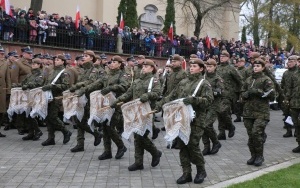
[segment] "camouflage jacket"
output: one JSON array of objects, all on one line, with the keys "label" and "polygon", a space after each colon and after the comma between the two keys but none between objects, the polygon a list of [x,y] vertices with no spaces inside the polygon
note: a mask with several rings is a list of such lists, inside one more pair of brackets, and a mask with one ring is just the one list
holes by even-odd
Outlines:
[{"label": "camouflage jacket", "polygon": [[248,78],[246,80],[243,86],[242,91],[243,103],[244,101],[243,116],[245,118],[258,119],[262,119],[269,120],[270,116],[269,107],[269,102],[270,98],[274,97],[275,93],[276,92],[273,91],[265,97],[261,97],[265,94],[264,93],[269,91],[272,89],[274,90],[274,84],[271,79],[262,72],[260,73],[254,73]]},{"label": "camouflage jacket", "polygon": [[[162,105],[163,104],[177,99],[189,97],[193,94],[196,88],[200,81],[204,78],[201,73],[197,73],[199,74],[189,74],[186,79],[181,80],[168,96],[163,98],[158,104],[158,107],[161,107]],[[195,102],[191,105],[196,113],[196,117],[202,117],[199,119],[205,119],[207,109],[211,104],[214,98],[213,99],[213,94],[211,86],[207,80],[204,80],[196,94],[195,98]]]},{"label": "camouflage jacket", "polygon": [[[53,86],[51,90],[53,95],[53,97],[62,96],[62,92],[68,89],[70,81],[69,82],[70,76],[67,72],[63,72],[57,80]],[[60,66],[55,66],[49,73],[48,77],[47,77],[44,85],[50,85],[52,82],[56,77],[65,67],[62,65]]]},{"label": "camouflage jacket", "polygon": [[226,63],[221,63],[217,68],[217,74],[224,80],[226,93],[229,95],[225,95],[223,96],[227,98],[231,98],[234,97],[230,94],[236,92],[240,92],[240,90],[243,84],[243,81],[241,76],[237,70],[233,67],[228,64],[228,62]]},{"label": "camouflage jacket", "polygon": [[78,80],[76,84],[78,86],[78,90],[81,87],[87,86],[97,80],[99,77],[100,76],[99,73],[98,69],[94,67],[92,62],[87,62],[80,66],[80,69],[81,67],[80,73],[78,77]]},{"label": "camouflage jacket", "polygon": [[134,80],[139,78],[141,74],[142,69],[142,65],[136,65],[134,68]]},{"label": "camouflage jacket", "polygon": [[22,86],[26,86],[28,89],[32,89],[43,86],[44,84],[45,78],[43,76],[42,70],[40,69],[32,69],[31,73],[27,75],[25,79],[21,82]]},{"label": "camouflage jacket", "polygon": [[107,87],[111,87],[111,91],[115,93],[116,95],[116,97],[118,97],[125,92],[129,86],[129,84],[123,71],[119,69],[115,70],[110,70],[109,73],[101,78],[98,79],[91,84],[87,86],[84,88],[86,93],[88,94],[94,91],[99,90],[100,90]]},{"label": "camouflage jacket", "polygon": [[283,76],[282,77],[281,83],[281,87],[283,91],[283,93],[287,94],[285,93],[287,93],[287,88],[288,82],[289,84],[293,76],[298,69],[296,65],[295,67],[291,68],[290,68],[284,72]]},{"label": "camouflage jacket", "polygon": [[299,96],[300,90],[300,69],[298,69],[293,75],[291,78],[291,81],[287,83],[287,87],[286,100],[288,100],[290,105],[290,108],[295,108],[299,109],[300,107],[300,94]]},{"label": "camouflage jacket", "polygon": [[244,81],[251,75],[248,75],[247,70],[247,68],[243,67],[238,67],[238,69],[237,69],[241,76],[244,83]]},{"label": "camouflage jacket", "polygon": [[223,94],[226,93],[228,91],[225,91],[224,80],[218,75],[217,75],[215,71],[214,73],[206,73],[205,78],[210,84],[213,92],[214,98],[213,102],[212,103],[211,108],[215,108],[213,109],[218,110],[220,106],[222,98],[223,95],[229,95],[227,94]]},{"label": "camouflage jacket", "polygon": [[[134,81],[131,86],[127,91],[126,93],[125,93],[117,99],[120,101],[128,102],[128,101],[140,98],[141,95],[146,94],[148,95],[149,101],[150,104],[152,109],[155,107],[155,102],[158,98],[160,95],[160,84],[156,78],[155,80],[155,75],[151,73],[142,74],[144,73],[142,73],[138,79],[134,80]],[[148,92],[148,88],[152,77],[154,77],[152,87],[151,92]]]},{"label": "camouflage jacket", "polygon": [[[185,78],[186,78],[187,74],[182,68],[181,66],[179,67],[173,68],[173,72],[172,72],[167,76],[166,81],[166,85],[165,83],[166,89],[165,93],[162,94],[165,96],[166,96],[170,94],[172,90],[176,87],[179,82]],[[164,88],[163,89],[164,91]]]}]

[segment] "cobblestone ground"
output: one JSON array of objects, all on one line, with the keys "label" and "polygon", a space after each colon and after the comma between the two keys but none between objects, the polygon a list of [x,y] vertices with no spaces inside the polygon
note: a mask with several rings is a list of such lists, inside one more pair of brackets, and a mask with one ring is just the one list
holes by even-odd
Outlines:
[{"label": "cobblestone ground", "polygon": [[[245,164],[250,155],[247,146],[247,135],[243,123],[236,123],[236,135],[232,138],[225,141],[221,141],[222,147],[217,155],[209,156],[205,156],[206,164],[206,168],[208,176],[201,185],[196,185],[192,183],[178,186],[175,180],[181,176],[181,168],[179,165],[179,154],[178,150],[174,150],[166,149],[166,144],[163,138],[164,132],[154,141],[156,145],[163,153],[160,164],[154,168],[151,167],[151,155],[145,151],[144,162],[145,169],[141,171],[129,172],[126,168],[134,162],[134,147],[133,143],[126,143],[128,150],[121,160],[112,159],[99,162],[98,157],[102,152],[103,148],[102,142],[98,147],[93,147],[93,137],[86,133],[85,152],[71,153],[70,149],[76,145],[76,130],[69,127],[73,134],[69,143],[65,145],[62,144],[63,135],[59,132],[56,135],[56,146],[41,147],[41,142],[45,140],[47,133],[45,128],[42,128],[44,134],[40,141],[22,141],[22,136],[18,135],[16,130],[2,131],[8,137],[0,139],[0,187],[63,187],[125,187],[203,187],[215,184],[219,182],[243,175],[260,169],[296,158],[300,157],[300,154],[295,154],[290,151],[297,145],[294,137],[288,138],[281,137],[284,133],[281,111],[271,111],[271,120],[266,129],[268,136],[265,146],[265,163],[260,167],[249,166]],[[113,155],[115,155],[117,149],[115,145],[113,147]],[[193,177],[197,171],[193,165]],[[156,123],[158,127],[162,127],[162,123]],[[203,149],[202,143],[200,148]]]}]

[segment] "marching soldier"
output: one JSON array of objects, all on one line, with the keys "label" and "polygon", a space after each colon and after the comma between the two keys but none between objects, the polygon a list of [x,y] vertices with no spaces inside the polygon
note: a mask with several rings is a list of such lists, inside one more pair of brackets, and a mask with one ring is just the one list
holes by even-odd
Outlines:
[{"label": "marching soldier", "polygon": [[[32,69],[31,73],[27,75],[27,77],[23,80],[21,84],[22,90],[34,89],[35,88],[43,86],[44,82],[44,78],[42,74],[42,63],[40,59],[38,58],[34,58],[31,64],[32,68]],[[39,139],[43,134],[41,130],[39,129],[38,122],[34,119],[29,116],[24,118],[25,120],[24,124],[25,123],[26,124],[28,128],[29,134],[22,138],[24,140],[33,140],[35,141]]]},{"label": "marching soldier", "polygon": [[[7,100],[7,96],[10,94],[11,84],[10,70],[6,60],[5,57],[5,51],[3,47],[1,45],[0,48],[0,100],[0,129],[4,119],[4,114],[7,110],[7,103],[6,105]],[[0,137],[4,137],[7,135],[5,135],[0,132]]]},{"label": "marching soldier", "polygon": [[[204,80],[203,73],[205,69],[205,66],[202,60],[198,59],[193,59],[189,61],[190,67],[190,72],[186,79],[181,80],[168,96],[162,99],[158,104],[157,109],[161,108],[162,104],[176,99],[183,98],[183,103],[187,105],[192,105],[193,109],[195,112],[195,117],[191,123],[191,132],[188,144],[186,146],[182,140],[178,139],[180,150],[179,154],[180,156],[180,162],[183,171],[183,175],[177,180],[177,184],[184,184],[192,181],[192,173],[191,163],[195,164],[197,169],[197,173],[194,180],[195,185],[203,182],[207,175],[205,169],[205,162],[201,151],[199,145],[199,143],[204,131],[206,113],[211,104],[213,100],[213,94],[212,89],[208,81]],[[202,80],[203,81],[194,98],[192,95],[197,86]]]},{"label": "marching soldier", "polygon": [[137,58],[137,64],[134,68],[134,80],[140,77],[140,76],[142,69],[143,63],[145,59],[145,56],[143,55],[139,55]]},{"label": "marching soldier", "polygon": [[133,56],[130,57],[126,59],[127,63],[125,67],[125,72],[128,79],[129,82],[130,80],[130,86],[133,83],[135,74],[134,73],[135,64],[135,60]]},{"label": "marching soldier", "polygon": [[[288,64],[287,62],[288,69],[289,70],[285,71],[282,77],[281,83],[281,87],[283,91],[283,93],[287,93],[288,89],[287,87],[295,73],[296,72],[298,71],[297,64],[297,56],[293,55],[288,58]],[[285,137],[291,137],[293,136],[292,131],[292,126],[285,122],[286,118],[291,115],[290,112],[289,106],[284,103],[282,104],[284,104],[282,110],[283,110],[284,118],[284,123],[287,130],[287,132],[282,136]],[[295,135],[296,137],[296,133],[295,131]]]},{"label": "marching soldier", "polygon": [[265,130],[266,125],[270,118],[269,105],[269,101],[274,95],[274,85],[272,81],[269,77],[265,75],[263,71],[265,68],[265,62],[261,59],[257,58],[253,64],[253,71],[252,75],[248,78],[243,86],[242,91],[242,97],[244,104],[243,114],[244,120],[244,124],[247,130],[248,137],[248,146],[251,154],[251,158],[247,162],[248,166],[249,165],[261,166],[264,161],[263,151],[264,141],[263,134]]},{"label": "marching soldier", "polygon": [[[124,75],[123,68],[123,64],[124,60],[119,56],[113,56],[109,64],[110,70],[106,77],[103,77],[99,79],[92,84],[84,88],[80,89],[78,95],[82,95],[85,93],[89,94],[94,91],[101,89],[101,94],[104,95],[108,94],[110,92],[114,92],[117,98],[126,91],[129,85]],[[97,158],[100,160],[112,159],[111,140],[117,145],[118,149],[115,158],[118,159],[122,158],[122,157],[127,150],[120,136],[123,132],[123,118],[120,107],[117,107],[112,117],[109,125],[103,124],[103,130],[104,152]]]},{"label": "marching soldier", "polygon": [[[26,47],[21,49],[22,53],[22,58],[19,59],[16,63],[12,65],[11,72],[11,82],[13,87],[14,87],[19,84],[25,79],[27,75],[31,73],[31,67],[32,55],[33,53],[30,47],[28,46]],[[16,122],[17,128],[20,135],[24,135],[26,127],[25,127],[24,123],[25,113],[23,114],[17,115]]]},{"label": "marching soldier", "polygon": [[[292,150],[295,153],[300,153],[300,122],[299,118],[300,112],[300,97],[299,93],[300,81],[300,69],[298,68],[299,69],[295,72],[291,78],[290,82],[287,83],[287,88],[286,86],[287,92],[285,98],[285,104],[290,107],[290,112],[295,129],[296,135],[296,142],[298,142],[298,146]],[[291,56],[290,58],[289,56],[289,61],[296,60],[296,58],[295,56]]]},{"label": "marching soldier", "polygon": [[[222,78],[218,75],[216,74],[217,62],[213,59],[208,59],[206,63],[205,62],[206,68],[205,79],[210,83],[213,92],[214,98],[213,102],[211,106],[208,110],[206,115],[204,129],[204,133],[202,139],[204,145],[204,149],[202,152],[203,155],[216,154],[219,150],[221,148],[221,144],[218,140],[216,132],[213,126],[213,124],[216,120],[220,111],[220,107],[222,103],[222,96],[225,91],[224,90],[224,82]],[[212,149],[210,147],[210,139],[213,144]]]},{"label": "marching soldier", "polygon": [[[98,76],[98,71],[93,65],[94,62],[96,62],[95,54],[94,52],[90,50],[85,50],[84,53],[82,61],[79,66],[82,69],[78,79],[78,82],[70,88],[70,92],[75,92],[75,95],[82,96],[85,92],[85,86],[88,86],[97,80]],[[89,117],[89,101],[88,101],[84,109],[84,115],[81,121],[76,120],[77,130],[77,145],[69,151],[74,152],[79,152],[84,151],[84,147],[85,133],[86,131],[94,136],[94,146],[96,146],[100,144],[102,136],[96,129],[92,131],[89,126],[88,127],[87,121]]]},{"label": "marching soldier", "polygon": [[[152,77],[154,77],[156,72],[156,65],[152,60],[144,59],[142,71],[139,78],[135,79],[131,86],[126,93],[117,98],[117,101],[111,106],[115,107],[118,102],[127,102],[139,98],[142,103],[149,101],[151,108],[154,109],[155,105],[155,101],[159,98],[160,94],[160,85],[157,81],[153,81],[151,92],[148,92],[147,88],[148,88]],[[152,159],[151,166],[154,167],[158,165],[160,161],[160,159],[162,152],[157,149],[153,142],[152,143],[148,136],[149,132],[148,130],[143,137],[135,133],[134,134],[135,156],[135,162],[127,168],[129,171],[133,171],[140,170],[144,169],[143,163],[144,151],[145,150],[151,153]]]},{"label": "marching soldier", "polygon": [[231,115],[231,110],[232,102],[234,99],[235,91],[235,87],[232,86],[236,85],[237,89],[238,88],[241,88],[243,83],[242,78],[238,72],[235,68],[229,65],[229,59],[230,55],[227,51],[223,51],[220,55],[220,66],[218,66],[217,70],[217,74],[224,80],[225,90],[228,92],[224,93],[224,97],[222,101],[221,113],[220,113],[218,117],[219,127],[218,126],[219,130],[218,140],[226,140],[225,129],[229,129],[228,137],[230,138],[234,136],[235,132],[235,127],[232,122]]},{"label": "marching soldier", "polygon": [[48,112],[49,112],[45,120],[47,126],[48,136],[47,140],[42,143],[43,146],[54,145],[55,145],[55,131],[58,131],[57,130],[62,132],[64,136],[63,142],[64,144],[68,143],[72,134],[65,126],[58,116],[60,108],[60,104],[62,104],[54,97],[62,96],[62,92],[68,89],[70,81],[69,82],[70,75],[66,72],[65,71],[65,64],[66,64],[64,55],[60,54],[55,57],[53,70],[50,71],[49,75],[46,79],[45,84],[42,88],[43,91],[51,91],[53,96],[53,100],[48,104]]}]

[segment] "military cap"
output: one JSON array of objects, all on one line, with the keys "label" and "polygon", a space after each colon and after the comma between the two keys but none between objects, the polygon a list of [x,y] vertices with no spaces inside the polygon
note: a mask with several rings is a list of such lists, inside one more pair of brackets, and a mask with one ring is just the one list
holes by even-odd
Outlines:
[{"label": "military cap", "polygon": [[297,60],[299,58],[295,55],[292,55],[288,57],[288,60]]},{"label": "military cap", "polygon": [[217,65],[217,62],[213,59],[209,59],[204,63],[207,65]]},{"label": "military cap", "polygon": [[180,55],[177,54],[173,55],[172,60],[173,61],[181,61],[179,62],[183,61],[183,59]]},{"label": "military cap", "polygon": [[100,60],[101,59],[99,55],[97,55],[94,57],[98,60]]},{"label": "military cap", "polygon": [[9,58],[11,56],[18,57],[19,56],[16,51],[12,51],[8,53]]},{"label": "military cap", "polygon": [[1,45],[0,47],[0,53],[5,53],[5,51],[3,47]]},{"label": "military cap", "polygon": [[31,63],[42,64],[42,62],[40,58],[35,58],[31,61],[33,62]]},{"label": "military cap", "polygon": [[107,59],[106,55],[103,53],[100,55],[101,60],[102,59]]},{"label": "military cap", "polygon": [[71,60],[72,59],[70,54],[68,52],[67,54],[63,54],[65,55],[65,59],[67,60]]},{"label": "military cap", "polygon": [[126,61],[134,61],[135,60],[133,56],[131,56],[127,58]]},{"label": "military cap", "polygon": [[30,47],[31,46],[28,46],[21,49],[21,51],[25,53],[32,54],[33,53]]},{"label": "military cap", "polygon": [[36,54],[35,55],[34,53],[33,58],[39,58],[43,55],[40,53]]},{"label": "military cap", "polygon": [[65,56],[63,54],[59,54],[54,57],[62,60],[64,60],[62,61],[66,60]]},{"label": "military cap", "polygon": [[78,61],[78,60],[83,58],[83,55],[78,55],[80,56],[76,56],[75,60]]},{"label": "military cap", "polygon": [[260,53],[258,52],[253,52],[250,54],[250,58],[255,58],[253,59],[260,57]]},{"label": "military cap", "polygon": [[149,59],[145,59],[143,63],[143,65],[150,65],[154,67],[156,66],[154,62],[155,61],[153,61]]},{"label": "military cap", "polygon": [[44,55],[44,58],[47,59],[53,59],[53,56],[52,56],[48,54]]},{"label": "military cap", "polygon": [[266,63],[263,59],[259,58],[256,58],[253,64],[262,64],[264,67]]},{"label": "military cap", "polygon": [[145,56],[143,55],[139,55],[138,58],[143,59],[145,59]]},{"label": "military cap", "polygon": [[91,56],[95,57],[95,53],[94,52],[90,50],[86,50],[85,52],[84,50],[84,54],[87,54]]},{"label": "military cap", "polygon": [[200,59],[191,59],[189,62],[189,64],[193,64],[204,65],[204,62]]},{"label": "military cap", "polygon": [[230,57],[229,53],[225,50],[224,49],[221,53],[221,55],[225,56]]},{"label": "military cap", "polygon": [[191,54],[190,57],[191,58],[197,58],[199,57],[195,54]]},{"label": "military cap", "polygon": [[245,58],[239,58],[238,61],[241,62],[246,62]]},{"label": "military cap", "polygon": [[116,55],[112,57],[111,60],[112,61],[124,62],[124,58],[123,60],[120,56]]}]

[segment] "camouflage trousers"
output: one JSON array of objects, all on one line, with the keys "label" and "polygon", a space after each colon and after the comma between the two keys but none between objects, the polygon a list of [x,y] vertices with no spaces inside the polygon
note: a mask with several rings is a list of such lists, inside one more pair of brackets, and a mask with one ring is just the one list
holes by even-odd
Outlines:
[{"label": "camouflage trousers", "polygon": [[219,134],[225,134],[225,130],[229,130],[233,127],[231,115],[231,101],[228,99],[222,99],[220,106],[220,113],[218,113],[218,118],[219,126],[218,124]]},{"label": "camouflage trousers", "polygon": [[118,148],[122,148],[124,145],[124,144],[120,135],[117,131],[116,126],[117,125],[118,125],[120,129],[120,125],[124,126],[123,125],[123,118],[122,114],[117,111],[116,110],[112,117],[110,124],[111,125],[103,125],[103,137],[104,151],[111,152],[111,149],[112,141],[116,144]]},{"label": "camouflage trousers", "polygon": [[152,156],[154,156],[158,154],[158,151],[156,147],[153,142],[152,142],[148,136],[149,132],[150,131],[146,131],[145,135],[143,136],[137,135],[139,134],[134,133],[134,137],[135,153],[135,163],[138,164],[143,164],[143,162],[144,150],[148,151]]},{"label": "camouflage trousers", "polygon": [[248,137],[248,146],[252,157],[253,156],[263,156],[263,145],[264,147],[263,138],[263,134],[265,131],[266,126],[268,122],[267,120],[263,119],[256,119],[244,118],[244,124],[247,131]]},{"label": "camouflage trousers", "polygon": [[231,109],[232,107],[232,113],[238,116],[241,116],[242,114],[242,107],[240,106],[239,99],[240,94],[237,92],[233,92],[235,93],[231,96],[233,97],[232,102]]},{"label": "camouflage trousers", "polygon": [[48,138],[53,139],[55,138],[55,131],[60,131],[63,133],[67,133],[68,131],[61,119],[58,116],[59,111],[60,109],[60,105],[58,101],[54,99],[53,101],[48,104],[48,114],[45,120],[47,127],[48,134]]},{"label": "camouflage trousers", "polygon": [[179,141],[180,152],[179,153],[180,157],[180,161],[183,171],[183,173],[190,173],[192,172],[191,163],[195,164],[198,168],[201,167],[199,168],[205,169],[204,164],[205,166],[205,163],[204,158],[200,149],[199,143],[204,131],[203,128],[198,126],[193,122],[191,125],[191,132],[189,141],[187,145],[185,145],[183,141],[180,138]]},{"label": "camouflage trousers", "polygon": [[203,144],[204,144],[204,148],[210,148],[210,139],[213,144],[219,143],[218,142],[217,134],[213,126],[213,124],[216,120],[218,116],[218,113],[216,109],[212,108],[210,108],[207,113],[206,116],[205,122],[204,131],[202,138]]},{"label": "camouflage trousers", "polygon": [[85,132],[87,132],[91,134],[95,137],[98,137],[100,133],[99,133],[95,128],[93,132],[88,124],[87,124],[89,116],[90,116],[89,111],[89,105],[86,105],[84,109],[84,114],[82,119],[80,122],[76,117],[75,120],[77,127],[77,145],[80,146],[84,146],[85,134]]},{"label": "camouflage trousers", "polygon": [[37,120],[28,116],[29,117],[25,117],[24,121],[25,119],[24,123],[27,127],[29,132],[29,134],[35,134],[35,133],[40,131]]},{"label": "camouflage trousers", "polygon": [[300,119],[299,121],[300,115],[300,109],[298,109],[293,108],[289,110],[291,111],[290,112],[292,119],[295,129],[296,134],[297,132],[296,142],[298,142],[299,147],[300,145],[300,131],[299,133],[300,125]]}]

